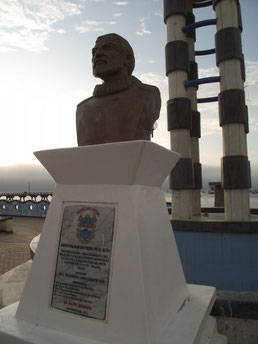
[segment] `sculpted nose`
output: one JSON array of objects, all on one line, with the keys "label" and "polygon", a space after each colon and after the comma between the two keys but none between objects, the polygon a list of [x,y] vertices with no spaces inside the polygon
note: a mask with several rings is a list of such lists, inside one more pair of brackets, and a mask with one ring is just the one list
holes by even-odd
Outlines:
[{"label": "sculpted nose", "polygon": [[95,55],[95,58],[103,57],[104,55],[102,50],[98,50]]},{"label": "sculpted nose", "polygon": [[102,52],[104,51],[100,48],[98,48],[94,53],[92,57],[92,61],[96,60],[96,59],[104,57],[106,55]]}]

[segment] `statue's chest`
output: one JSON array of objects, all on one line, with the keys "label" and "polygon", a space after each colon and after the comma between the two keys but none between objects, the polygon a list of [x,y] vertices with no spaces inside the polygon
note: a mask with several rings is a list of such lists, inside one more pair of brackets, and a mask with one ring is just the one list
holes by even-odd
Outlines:
[{"label": "statue's chest", "polygon": [[103,97],[94,99],[93,104],[87,104],[84,110],[84,114],[87,116],[94,117],[95,121],[102,120],[126,120],[130,118],[132,120],[133,118],[138,119],[142,116],[144,109],[144,101],[139,96],[133,95],[129,95],[125,97],[115,95],[113,96]]},{"label": "statue's chest", "polygon": [[146,115],[145,113],[146,99],[145,94],[141,96],[138,91],[137,95],[133,92],[121,92],[120,94],[104,97],[94,97],[79,106],[77,112],[77,131],[78,141],[80,145],[91,144],[96,144],[108,142],[114,142],[127,141],[139,139],[145,139],[149,136],[149,132],[145,133],[144,124]]}]

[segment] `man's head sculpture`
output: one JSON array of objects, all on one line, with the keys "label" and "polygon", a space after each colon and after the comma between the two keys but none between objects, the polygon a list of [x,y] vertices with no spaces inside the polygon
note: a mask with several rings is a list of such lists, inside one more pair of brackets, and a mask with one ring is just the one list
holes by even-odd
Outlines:
[{"label": "man's head sculpture", "polygon": [[154,122],[158,118],[160,109],[160,94],[158,89],[154,86],[143,84],[136,78],[131,75],[134,69],[135,61],[133,50],[128,41],[116,34],[112,33],[98,37],[92,52],[92,60],[93,76],[103,79],[103,84],[96,86],[93,93],[93,97],[88,98],[79,104],[77,108],[76,119],[78,146],[86,145],[135,140],[150,140],[152,130]]},{"label": "man's head sculpture", "polygon": [[101,36],[97,38],[95,46],[92,50],[93,75],[100,78],[104,80],[105,76],[113,72],[116,72],[120,70],[125,68],[125,72],[131,75],[133,71],[135,66],[135,62],[134,53],[132,48],[128,41],[122,37],[114,33]]}]

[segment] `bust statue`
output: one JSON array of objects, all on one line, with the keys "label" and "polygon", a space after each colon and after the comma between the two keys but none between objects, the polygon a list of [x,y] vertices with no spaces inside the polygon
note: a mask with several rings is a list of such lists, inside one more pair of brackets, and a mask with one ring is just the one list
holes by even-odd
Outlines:
[{"label": "bust statue", "polygon": [[159,116],[161,102],[159,89],[157,87],[145,84],[132,75],[135,63],[134,54],[131,46],[125,39],[118,35],[113,33],[98,37],[95,45],[92,51],[92,59],[93,75],[103,80],[102,84],[95,87],[92,97],[88,98],[80,103],[77,107],[76,118],[77,136],[78,146],[116,142],[138,140],[150,140],[153,124]]}]

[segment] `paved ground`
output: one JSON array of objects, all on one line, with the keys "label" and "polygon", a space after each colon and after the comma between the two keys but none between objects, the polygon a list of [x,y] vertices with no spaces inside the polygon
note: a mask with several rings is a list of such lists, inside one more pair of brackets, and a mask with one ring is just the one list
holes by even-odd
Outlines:
[{"label": "paved ground", "polygon": [[13,221],[13,228],[14,232],[10,233],[0,232],[0,275],[30,260],[30,251],[29,244],[32,239],[40,233],[44,222],[43,218],[14,217]]},{"label": "paved ground", "polygon": [[21,296],[32,262],[30,259],[30,243],[32,239],[40,233],[44,223],[44,218],[13,217],[13,233],[0,232],[0,308],[5,307],[19,300]]}]

